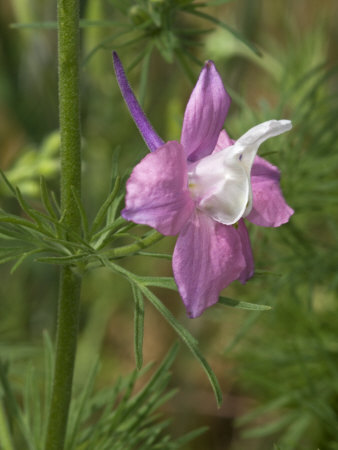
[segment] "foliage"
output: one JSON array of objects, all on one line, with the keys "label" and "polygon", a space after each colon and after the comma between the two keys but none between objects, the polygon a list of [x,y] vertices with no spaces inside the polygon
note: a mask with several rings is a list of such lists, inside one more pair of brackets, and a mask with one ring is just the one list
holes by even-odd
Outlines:
[{"label": "foliage", "polygon": [[[66,441],[65,450],[116,449],[160,449],[167,450],[183,448],[185,444],[207,430],[203,427],[179,438],[172,438],[167,431],[169,420],[160,420],[162,415],[158,411],[177,391],[168,388],[170,377],[169,370],[177,354],[178,346],[175,344],[146,384],[136,393],[135,384],[151,370],[152,365],[148,365],[140,372],[135,370],[131,375],[119,378],[113,386],[98,390],[94,389],[99,367],[97,362],[88,375],[86,383],[73,399],[70,414],[70,419]],[[42,449],[46,430],[45,416],[49,409],[53,373],[54,351],[48,335],[45,335],[45,369],[42,383],[33,367],[29,368],[24,382],[19,384],[14,392],[8,378],[9,366],[1,361],[0,368],[0,391],[1,395],[0,424],[0,442],[4,449],[25,448],[32,450]],[[16,399],[23,398],[22,406]],[[39,388],[44,385],[44,394]]]},{"label": "foliage", "polygon": [[[337,66],[327,67],[323,51],[320,58],[314,57],[313,66],[309,68],[304,64],[303,71],[290,85],[290,73],[281,72],[281,101],[274,110],[266,105],[259,115],[260,119],[274,114],[278,116],[286,109],[290,108],[294,131],[288,144],[280,141],[280,148],[266,146],[266,152],[273,161],[277,161],[287,182],[283,189],[296,214],[289,226],[281,229],[280,233],[256,232],[255,237],[262,249],[257,252],[256,264],[262,268],[273,267],[281,276],[273,276],[257,279],[255,289],[261,292],[260,298],[262,302],[273,306],[273,313],[261,319],[259,332],[252,330],[258,317],[250,317],[240,329],[229,345],[227,354],[237,346],[238,372],[240,383],[246,390],[254,391],[260,405],[238,420],[238,425],[244,428],[243,437],[262,441],[269,436],[278,437],[278,448],[291,450],[305,448],[337,449],[337,390],[338,382],[336,336],[336,318],[333,312],[337,307],[338,221],[337,196],[338,183],[333,168],[338,166],[337,128],[332,124],[338,112],[338,98],[335,86],[338,70]],[[290,51],[286,65],[286,69],[295,57]],[[244,336],[246,340],[246,345],[239,344]],[[284,87],[282,83],[285,79],[289,80]]]}]

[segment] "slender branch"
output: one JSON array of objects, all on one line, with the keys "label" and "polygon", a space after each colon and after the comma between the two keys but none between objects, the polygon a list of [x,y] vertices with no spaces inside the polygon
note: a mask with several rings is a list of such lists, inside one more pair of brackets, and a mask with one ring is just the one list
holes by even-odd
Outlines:
[{"label": "slender branch", "polygon": [[122,246],[107,250],[102,252],[102,255],[109,258],[118,258],[132,255],[140,250],[148,247],[152,245],[161,240],[164,236],[155,230],[147,236],[135,243]]},{"label": "slender branch", "polygon": [[[79,0],[58,0],[58,53],[59,75],[59,105],[61,148],[61,208],[64,218],[63,223],[70,233],[81,233],[81,219],[78,208],[74,207],[74,193],[80,200],[81,196],[81,145],[80,122],[79,81]],[[57,328],[55,369],[53,383],[53,389],[45,443],[45,450],[62,450],[64,446],[71,395],[78,327],[81,279],[72,271],[71,266],[66,266],[61,269]]]}]

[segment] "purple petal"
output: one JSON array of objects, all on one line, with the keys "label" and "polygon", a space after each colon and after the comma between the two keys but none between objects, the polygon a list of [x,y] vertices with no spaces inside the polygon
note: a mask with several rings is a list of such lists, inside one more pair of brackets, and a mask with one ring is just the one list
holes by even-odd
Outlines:
[{"label": "purple petal", "polygon": [[179,292],[186,307],[188,316],[192,318],[198,317],[205,309],[218,302],[219,293],[233,281],[238,279],[245,267],[245,262],[242,252],[242,247],[238,232],[233,226],[227,226],[216,222],[196,209],[195,212],[180,233],[175,248],[173,256],[173,271]]},{"label": "purple petal", "polygon": [[149,122],[137,100],[129,84],[127,79],[121,62],[116,52],[113,52],[113,58],[115,73],[122,95],[127,105],[133,119],[150,151],[154,151],[165,143],[156,133]]},{"label": "purple petal", "polygon": [[156,229],[161,233],[165,235],[174,235],[178,233],[187,221],[194,208],[194,204],[187,187],[187,166],[182,146],[178,142],[172,141],[159,148],[154,152],[148,155],[134,168],[130,177],[127,183],[126,207],[121,213],[123,217],[136,223],[148,225]]},{"label": "purple petal", "polygon": [[181,142],[184,147],[187,158],[191,161],[196,161],[204,156],[209,155],[214,149],[228,111],[231,100],[223,85],[222,81],[212,61],[207,61],[200,75],[196,85],[190,97],[185,111],[181,138]]},{"label": "purple petal", "polygon": [[215,148],[214,147],[213,153],[216,153],[234,144],[235,142],[235,140],[231,139],[225,130],[222,130],[219,135]]},{"label": "purple petal", "polygon": [[257,225],[268,227],[277,227],[289,221],[290,216],[294,213],[293,209],[288,206],[283,197],[280,187],[280,173],[278,168],[259,156],[256,156],[252,168],[251,175],[251,179],[253,198],[253,206],[251,212],[246,218],[251,222]]},{"label": "purple petal", "polygon": [[245,224],[242,218],[238,223],[238,233],[241,241],[242,247],[242,251],[246,264],[245,268],[244,268],[239,277],[239,281],[244,284],[253,276],[254,272],[254,262],[252,250],[249,235]]}]

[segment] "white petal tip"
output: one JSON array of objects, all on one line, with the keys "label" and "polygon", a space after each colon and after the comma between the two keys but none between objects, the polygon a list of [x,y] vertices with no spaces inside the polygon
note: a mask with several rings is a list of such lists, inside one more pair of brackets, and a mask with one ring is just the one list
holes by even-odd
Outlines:
[{"label": "white petal tip", "polygon": [[290,130],[292,128],[292,124],[290,120],[283,119],[281,120],[270,120],[263,123],[257,126],[258,127],[262,126],[262,132],[265,128],[267,130],[264,132],[270,132],[272,137],[273,134],[275,136]]},{"label": "white petal tip", "polygon": [[290,130],[292,127],[292,122],[290,120],[282,119],[283,120],[279,120],[273,121],[277,123],[278,123],[280,127],[281,127],[286,131]]}]

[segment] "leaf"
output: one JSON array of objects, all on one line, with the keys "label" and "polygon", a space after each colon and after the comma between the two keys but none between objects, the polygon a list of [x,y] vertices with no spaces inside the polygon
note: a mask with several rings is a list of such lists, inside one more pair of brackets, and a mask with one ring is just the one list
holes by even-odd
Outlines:
[{"label": "leaf", "polygon": [[117,38],[123,35],[130,33],[133,29],[128,29],[126,30],[114,33],[110,35],[104,39],[91,50],[85,57],[82,63],[83,66],[87,64],[88,62],[100,49],[105,48],[105,45],[112,42],[113,41]]},{"label": "leaf", "polygon": [[137,254],[137,255],[144,256],[152,257],[162,259],[172,260],[172,255],[170,254],[161,253],[153,252],[139,251]]},{"label": "leaf", "polygon": [[3,395],[4,394],[0,393],[0,445],[3,450],[14,450],[14,447],[9,427],[8,421],[6,415],[5,409],[2,400]]},{"label": "leaf", "polygon": [[15,189],[8,179],[4,172],[0,169],[0,174],[2,177],[9,190],[11,191],[14,196],[16,196],[16,192]]},{"label": "leaf", "polygon": [[[53,344],[47,331],[43,331],[44,355],[44,401],[43,410],[45,415],[47,415],[49,411],[52,397],[53,377],[55,362],[54,358],[55,354]],[[42,427],[42,435],[43,437],[42,442],[45,442],[45,439],[47,431],[47,420],[44,420]]]},{"label": "leaf", "polygon": [[298,411],[294,411],[290,413],[283,416],[272,422],[247,430],[242,433],[242,437],[246,439],[249,438],[255,438],[264,437],[276,433],[280,431],[285,427],[289,425],[295,421],[298,416]]},{"label": "leaf", "polygon": [[219,301],[218,303],[222,305],[240,309],[250,310],[261,311],[271,310],[272,309],[270,306],[257,304],[250,303],[241,301],[226,297],[219,297]]},{"label": "leaf", "polygon": [[242,426],[251,422],[255,420],[261,416],[266,415],[275,411],[278,411],[284,408],[285,409],[293,401],[295,396],[294,393],[288,393],[285,395],[283,395],[271,401],[264,404],[245,414],[236,420],[236,424],[239,426]]},{"label": "leaf", "polygon": [[72,194],[74,198],[77,209],[81,219],[82,230],[83,234],[84,240],[87,240],[88,236],[89,229],[88,226],[88,221],[84,206],[81,199],[76,191],[75,190],[73,185],[71,188]]},{"label": "leaf", "polygon": [[171,277],[158,277],[144,276],[134,275],[134,276],[137,281],[145,286],[149,286],[158,287],[169,289],[178,291],[177,290],[177,286],[173,278]]},{"label": "leaf", "polygon": [[154,294],[147,288],[143,284],[139,284],[140,289],[157,310],[160,312],[170,325],[171,325],[188,347],[194,356],[201,365],[206,373],[215,394],[216,400],[218,407],[220,407],[222,400],[222,393],[217,379],[214,373],[202,354],[198,348],[198,344],[195,338],[191,335],[189,331],[184,328],[175,318],[172,314],[164,305],[158,298],[155,294]]},{"label": "leaf", "polygon": [[111,204],[115,198],[119,190],[120,186],[120,181],[121,181],[119,176],[117,176],[115,181],[114,186],[111,192],[100,208],[93,222],[90,234],[92,236],[98,229],[104,220],[104,219]]},{"label": "leaf", "polygon": [[193,8],[194,9],[187,9],[186,12],[195,15],[211,22],[223,28],[229,32],[244,44],[258,56],[262,56],[262,53],[249,41],[239,32],[220,20],[210,15],[197,10]]},{"label": "leaf", "polygon": [[32,255],[40,252],[44,250],[44,248],[37,248],[26,252],[24,252],[14,265],[12,267],[10,271],[11,274],[13,274],[17,269],[28,257]]},{"label": "leaf", "polygon": [[64,256],[57,257],[57,256],[50,256],[36,258],[36,261],[42,263],[46,263],[60,265],[67,265],[85,260],[89,257],[87,253],[83,253],[83,254]]},{"label": "leaf", "polygon": [[176,443],[179,447],[177,448],[181,448],[183,449],[186,444],[192,440],[203,434],[210,429],[209,428],[208,426],[204,426],[202,427],[197,429],[192,431],[193,432],[188,433],[177,440]]},{"label": "leaf", "polygon": [[48,190],[45,178],[44,177],[40,177],[40,187],[41,199],[45,209],[54,219],[58,220],[58,216],[52,204]]},{"label": "leaf", "polygon": [[140,370],[142,366],[143,362],[143,346],[144,324],[144,303],[143,296],[138,287],[133,283],[131,285],[135,304],[134,313],[134,349],[135,353],[136,365],[137,369]]},{"label": "leaf", "polygon": [[93,366],[88,376],[87,382],[82,390],[81,395],[77,403],[71,410],[68,427],[67,434],[67,441],[66,448],[71,449],[76,448],[76,440],[79,429],[81,425],[85,420],[84,414],[86,406],[92,394],[95,380],[100,366],[98,359]]}]

